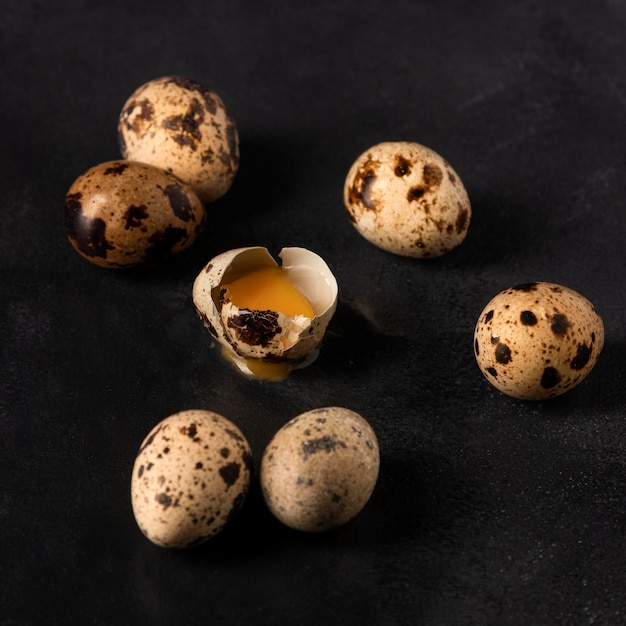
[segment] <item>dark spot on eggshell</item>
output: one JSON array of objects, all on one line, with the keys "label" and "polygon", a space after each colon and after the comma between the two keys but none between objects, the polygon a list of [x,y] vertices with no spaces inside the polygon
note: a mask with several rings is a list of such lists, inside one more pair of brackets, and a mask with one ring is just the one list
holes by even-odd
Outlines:
[{"label": "dark spot on eggshell", "polygon": [[345,444],[342,442],[337,442],[334,437],[328,435],[315,439],[310,439],[302,442],[301,446],[304,459],[305,461],[312,455],[321,451],[328,453],[334,452],[337,446],[345,448]]},{"label": "dark spot on eggshell", "polygon": [[426,191],[427,190],[423,187],[416,186],[409,189],[407,195],[407,199],[410,203],[412,201],[419,200],[423,196]]},{"label": "dark spot on eggshell", "polygon": [[557,335],[561,336],[566,334],[569,327],[570,323],[568,319],[564,314],[557,313],[552,316],[551,323],[551,330]]},{"label": "dark spot on eggshell", "polygon": [[488,367],[486,371],[491,375],[494,377],[497,377],[497,371],[496,369],[492,367]]},{"label": "dark spot on eggshell", "polygon": [[496,347],[495,354],[496,361],[501,364],[507,365],[512,359],[511,351],[508,345],[502,343],[498,343]]},{"label": "dark spot on eggshell", "polygon": [[587,364],[591,358],[592,348],[583,343],[577,345],[577,353],[575,357],[571,360],[570,365],[572,369],[576,370],[580,370],[584,368]]},{"label": "dark spot on eggshell", "polygon": [[[154,113],[154,107],[151,101],[145,97],[139,101],[133,100],[126,105],[119,118],[129,131],[139,134],[143,132],[146,127],[152,122]],[[118,127],[118,135],[119,145],[122,153],[125,157],[127,151],[125,138],[120,124]],[[132,116],[132,122],[128,121],[136,110],[139,111]]]},{"label": "dark spot on eggshell", "polygon": [[210,148],[205,149],[200,155],[200,159],[203,164],[213,164],[215,161],[215,155],[214,151]]},{"label": "dark spot on eggshell", "polygon": [[194,97],[185,113],[168,117],[162,121],[163,128],[174,132],[173,138],[179,145],[196,150],[198,144],[202,139],[202,134],[200,127],[204,120],[204,108],[198,100]]},{"label": "dark spot on eggshell", "polygon": [[227,428],[226,427],[225,432],[227,434],[233,439],[237,441],[243,441],[243,437],[238,433],[231,429]]},{"label": "dark spot on eggshell", "polygon": [[173,84],[186,90],[197,91],[203,91],[203,86],[199,83],[188,77],[184,76],[176,75],[171,76],[167,77],[166,84]]},{"label": "dark spot on eggshell", "polygon": [[180,133],[173,136],[172,138],[179,146],[183,147],[187,147],[194,151],[197,150],[197,146],[190,136]]},{"label": "dark spot on eggshell", "polygon": [[233,168],[238,168],[239,160],[238,133],[234,121],[229,117],[227,118],[226,133],[226,139],[228,146]]},{"label": "dark spot on eggshell", "polygon": [[252,311],[244,309],[232,316],[228,319],[227,326],[233,330],[238,341],[253,346],[266,347],[276,335],[281,333],[282,329],[278,322],[278,313],[269,310],[263,311]]},{"label": "dark spot on eggshell", "polygon": [[491,310],[486,313],[484,318],[484,322],[487,323],[492,319],[494,314],[494,310]]},{"label": "dark spot on eggshell", "polygon": [[194,212],[192,204],[189,197],[185,191],[181,186],[174,184],[165,186],[162,190],[164,194],[168,199],[170,205],[175,216],[182,221],[187,222],[194,219]]},{"label": "dark spot on eggshell", "polygon": [[558,385],[561,379],[559,372],[553,367],[546,367],[543,372],[540,383],[544,389],[550,389]]},{"label": "dark spot on eggshell", "polygon": [[106,236],[106,222],[100,218],[90,218],[84,215],[81,202],[82,194],[78,193],[67,194],[65,205],[65,226],[67,234],[79,251],[86,257],[95,257],[106,259],[109,251],[116,248],[108,242]]},{"label": "dark spot on eggshell", "polygon": [[225,447],[220,450],[220,455],[224,458],[228,458],[229,454],[230,456],[230,450],[227,448]]},{"label": "dark spot on eggshell", "polygon": [[220,147],[220,148],[218,156],[219,161],[227,168],[230,169],[231,165],[230,156],[226,150],[221,146]]},{"label": "dark spot on eggshell", "polygon": [[223,466],[219,469],[219,473],[221,477],[228,487],[232,486],[237,480],[240,474],[241,467],[239,463],[233,462]]},{"label": "dark spot on eggshell", "polygon": [[174,247],[187,239],[188,235],[187,231],[183,228],[169,227],[164,230],[155,233],[148,238],[149,245],[145,250],[147,257],[162,258],[171,255]]},{"label": "dark spot on eggshell", "polygon": [[474,351],[477,357],[479,354],[479,344],[478,339],[475,339],[474,344]]},{"label": "dark spot on eggshell", "polygon": [[513,286],[511,289],[517,291],[529,292],[537,289],[537,283],[535,282],[527,282],[529,283],[524,283]]},{"label": "dark spot on eggshell", "polygon": [[232,503],[231,509],[227,514],[225,519],[225,523],[229,523],[241,509],[243,505],[246,498],[247,493],[246,489],[236,496]]},{"label": "dark spot on eggshell", "polygon": [[443,178],[443,173],[440,167],[434,164],[426,164],[423,169],[423,174],[424,184],[429,188],[439,186]]},{"label": "dark spot on eggshell", "polygon": [[198,432],[196,424],[192,422],[189,426],[183,426],[180,430],[182,434],[187,436],[196,442],[201,440],[197,436]]},{"label": "dark spot on eggshell", "polygon": [[366,209],[376,209],[376,202],[373,193],[372,188],[378,177],[372,172],[367,172],[362,179],[361,189],[358,195],[361,202]]},{"label": "dark spot on eggshell", "polygon": [[148,208],[144,205],[130,205],[123,215],[123,219],[125,223],[125,229],[128,230],[132,228],[136,228],[141,227],[143,221],[149,217]]},{"label": "dark spot on eggshell", "polygon": [[537,324],[537,318],[533,312],[528,310],[526,310],[521,312],[520,316],[520,320],[523,325],[528,326],[532,326]]},{"label": "dark spot on eggshell", "polygon": [[[148,447],[153,443],[155,438],[157,434],[161,431],[162,427],[160,424],[155,430],[155,431],[148,436],[144,442],[138,453],[138,455],[140,454]],[[147,468],[150,469],[150,467]]]},{"label": "dark spot on eggshell", "polygon": [[127,163],[119,162],[103,170],[103,176],[109,176],[111,175],[116,176],[121,175],[129,166]]},{"label": "dark spot on eggshell", "polygon": [[457,234],[462,233],[467,227],[469,219],[469,211],[464,208],[459,210],[455,224]]},{"label": "dark spot on eggshell", "polygon": [[161,492],[155,496],[156,501],[166,509],[171,506],[173,502],[173,498],[165,492]]},{"label": "dark spot on eggshell", "polygon": [[214,92],[204,86],[200,83],[190,78],[179,76],[171,76],[166,83],[173,84],[185,90],[197,92],[202,98],[206,108],[213,116],[217,112],[218,104]]},{"label": "dark spot on eggshell", "polygon": [[401,155],[397,155],[394,170],[394,174],[399,177],[402,177],[411,173],[411,162],[405,158]]}]

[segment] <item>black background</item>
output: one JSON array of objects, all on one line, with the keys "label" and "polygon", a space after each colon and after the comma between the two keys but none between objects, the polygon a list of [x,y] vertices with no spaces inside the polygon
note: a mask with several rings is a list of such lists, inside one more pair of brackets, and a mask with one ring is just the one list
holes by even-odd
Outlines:
[{"label": "black background", "polygon": [[[2,8],[1,98],[0,341],[0,623],[15,624],[621,624],[626,618],[625,549],[626,426],[624,422],[626,128],[626,4],[620,0],[347,2],[126,2],[24,0]],[[376,491],[361,515],[332,534],[306,535],[283,527],[267,513],[256,485],[238,519],[215,539],[191,551],[163,550],[146,541],[135,524],[128,497],[132,464],[141,440],[158,421],[179,410],[204,407],[226,415],[245,432],[257,462],[275,430],[300,412],[327,405],[347,406],[365,416],[379,435],[382,466]],[[239,126],[241,167],[229,194],[210,207],[210,226],[191,250],[159,270],[116,272],[90,265],[69,246],[63,227],[63,197],[75,178],[94,164],[119,157],[115,125],[123,103],[139,84],[168,73],[188,76],[219,92]],[[275,255],[284,246],[306,246],[326,259],[339,281],[340,300],[318,361],[278,385],[244,379],[222,362],[191,306],[191,285],[198,271],[215,254],[242,245],[264,245]],[[593,302],[605,321],[607,344],[593,373],[571,393],[548,402],[514,401],[491,388],[476,366],[472,350],[473,326],[485,303],[504,287],[533,280],[548,280],[574,288]],[[397,257],[369,245],[353,228],[342,205],[342,185],[353,159],[374,143],[396,139],[418,141],[445,156],[465,183],[474,209],[467,241],[448,256],[428,262]]]}]

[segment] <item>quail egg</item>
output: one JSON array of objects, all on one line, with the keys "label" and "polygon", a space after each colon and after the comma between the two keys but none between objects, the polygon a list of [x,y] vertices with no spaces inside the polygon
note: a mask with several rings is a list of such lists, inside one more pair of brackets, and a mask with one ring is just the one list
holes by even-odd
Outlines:
[{"label": "quail egg", "polygon": [[265,502],[275,517],[287,526],[300,531],[313,532],[327,531],[345,524],[359,514],[369,500],[377,482],[380,462],[378,441],[373,429],[360,414],[343,407],[326,407],[305,412],[289,421],[276,433],[264,452],[261,463],[260,480]]},{"label": "quail egg", "polygon": [[478,318],[474,335],[474,350],[477,363],[488,381],[505,394],[523,400],[543,400],[563,394],[580,383],[595,365],[604,343],[604,328],[602,320],[591,303],[576,291],[557,284],[546,282],[532,282],[515,286],[498,293],[485,307]]},{"label": "quail egg", "polygon": [[336,309],[338,289],[336,279],[323,259],[307,249],[295,247],[283,248],[279,255],[282,265],[278,264],[265,247],[246,247],[225,252],[210,260],[196,277],[193,287],[193,302],[198,315],[215,340],[223,347],[222,353],[243,373],[253,378],[281,380],[293,369],[309,364],[316,356],[328,325]]},{"label": "quail egg", "polygon": [[194,242],[206,223],[206,215],[204,207],[193,190],[174,176],[159,168],[150,165],[122,160],[103,162],[89,169],[78,177],[67,192],[65,202],[65,227],[70,242],[77,252],[92,263],[109,268],[124,268],[162,261],[188,248]]},{"label": "quail egg", "polygon": [[210,203],[223,196],[232,185],[239,163],[238,135],[235,123],[218,94],[193,80],[178,76],[164,76],[150,81],[137,88],[124,104],[119,117],[118,128],[119,143],[122,155],[127,159],[153,164],[173,173],[192,187],[204,203]]},{"label": "quail egg", "polygon": [[131,484],[132,507],[137,524],[145,536],[155,544],[164,547],[187,547],[201,543],[219,533],[242,506],[249,489],[252,465],[252,457],[249,444],[240,429],[228,419],[214,412],[205,410],[186,410],[169,416],[156,425],[144,439],[134,463]]},{"label": "quail egg", "polygon": [[471,205],[465,188],[458,175],[446,160],[429,148],[417,143],[405,141],[392,141],[377,144],[361,154],[350,168],[344,184],[344,203],[354,227],[364,238],[382,249],[402,256],[424,258],[441,256],[459,246],[466,237],[471,217]]}]

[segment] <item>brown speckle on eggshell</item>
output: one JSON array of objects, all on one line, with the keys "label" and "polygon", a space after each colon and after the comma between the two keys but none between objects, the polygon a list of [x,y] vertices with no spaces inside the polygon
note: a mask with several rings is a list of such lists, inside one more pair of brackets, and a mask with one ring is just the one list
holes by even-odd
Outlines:
[{"label": "brown speckle on eggshell", "polygon": [[179,76],[164,76],[150,81],[139,87],[126,101],[119,116],[118,135],[121,153],[126,159],[150,163],[173,173],[192,187],[204,203],[210,203],[223,196],[231,186],[239,166],[239,140],[235,123],[218,94],[195,81]]},{"label": "brown speckle on eggshell", "polygon": [[206,223],[206,213],[203,205],[193,190],[174,176],[161,169],[150,165],[122,160],[104,162],[91,168],[78,177],[67,192],[65,203],[65,228],[71,244],[79,254],[94,264],[109,268],[125,268],[160,262],[188,248],[194,242]]},{"label": "brown speckle on eggshell", "polygon": [[131,500],[136,521],[144,535],[154,543],[163,547],[188,547],[205,541],[220,532],[242,506],[249,489],[252,465],[252,456],[249,444],[240,429],[228,419],[212,411],[200,410],[187,410],[169,416],[156,425],[144,440],[134,463],[131,485]]},{"label": "brown speckle on eggshell", "polygon": [[347,523],[361,511],[370,498],[378,478],[379,468],[379,447],[375,433],[367,421],[358,413],[342,407],[329,407],[311,410],[292,419],[277,432],[265,450],[261,461],[260,480],[265,500],[272,513],[284,524],[294,529],[309,532],[327,531]]},{"label": "brown speckle on eggshell", "polygon": [[422,258],[439,257],[459,246],[466,237],[471,217],[471,207],[468,195],[459,177],[447,161],[434,151],[418,143],[405,141],[391,141],[375,145],[359,156],[350,168],[344,184],[344,204],[353,225],[362,236],[380,248],[402,256]]},{"label": "brown speckle on eggshell", "polygon": [[474,335],[474,352],[478,365],[489,382],[505,394],[523,400],[544,400],[563,394],[582,382],[595,365],[604,344],[604,328],[602,320],[591,303],[577,292],[561,285],[547,282],[531,282],[514,286],[499,293],[485,307],[478,318]]}]

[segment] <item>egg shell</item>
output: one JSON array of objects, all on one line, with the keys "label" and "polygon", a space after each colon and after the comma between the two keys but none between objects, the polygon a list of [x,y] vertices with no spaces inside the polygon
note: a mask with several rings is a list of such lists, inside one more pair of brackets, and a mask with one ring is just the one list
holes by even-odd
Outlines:
[{"label": "egg shell", "polygon": [[94,264],[109,268],[126,268],[160,262],[189,248],[203,229],[206,222],[205,208],[193,190],[174,176],[159,168],[146,164],[121,160],[103,162],[89,169],[78,177],[67,192],[65,202],[65,227],[70,243],[79,254]]},{"label": "egg shell", "polygon": [[338,288],[336,280],[328,266],[317,254],[303,248],[292,247],[282,249],[279,256],[291,282],[297,286],[310,303],[314,313],[312,320],[303,316],[290,317],[274,311],[253,311],[238,308],[227,299],[222,286],[248,272],[263,267],[275,267],[279,265],[265,247],[247,247],[224,252],[208,262],[195,279],[193,287],[193,301],[197,312],[204,325],[218,342],[242,357],[268,360],[278,362],[302,359],[318,347],[322,341],[328,325],[336,309]]},{"label": "egg shell", "polygon": [[362,153],[351,166],[344,184],[344,205],[355,228],[368,241],[386,251],[403,256],[421,258],[438,257],[451,251],[463,242],[467,234],[471,216],[470,200],[461,179],[446,160],[433,150],[418,143],[405,141],[381,142]]},{"label": "egg shell", "polygon": [[380,462],[378,440],[372,428],[362,416],[352,410],[340,407],[328,407],[311,410],[292,419],[277,432],[266,448],[261,461],[260,480],[266,504],[275,517],[291,528],[307,532],[327,531],[345,524],[359,514],[371,497],[378,478]]},{"label": "egg shell", "polygon": [[185,410],[167,417],[154,427],[142,443],[134,464],[131,483],[131,502],[136,521],[143,534],[155,544],[164,547],[188,547],[205,541],[220,532],[242,506],[249,489],[252,467],[252,457],[249,444],[240,429],[228,419],[214,412],[205,410]]},{"label": "egg shell", "polygon": [[546,282],[532,282],[515,286],[498,293],[485,307],[478,318],[474,335],[474,351],[478,365],[489,382],[506,395],[525,400],[543,400],[563,394],[577,385],[587,376],[596,363],[604,343],[604,328],[602,320],[591,303],[576,291],[557,284]]},{"label": "egg shell", "polygon": [[124,158],[153,164],[173,173],[192,187],[204,203],[210,203],[223,196],[231,186],[239,166],[239,141],[236,125],[218,94],[195,81],[179,76],[164,76],[150,81],[142,85],[128,98],[120,113],[118,125],[118,134],[120,149]]}]

